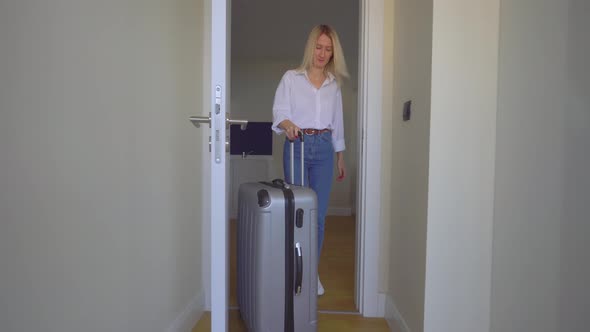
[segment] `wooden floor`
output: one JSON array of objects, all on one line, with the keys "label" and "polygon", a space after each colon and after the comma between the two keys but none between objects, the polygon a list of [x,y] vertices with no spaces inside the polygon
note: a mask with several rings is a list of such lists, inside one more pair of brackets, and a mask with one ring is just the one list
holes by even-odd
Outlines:
[{"label": "wooden floor", "polygon": [[[318,298],[319,320],[318,331],[336,331],[349,332],[364,331],[373,332],[390,331],[384,319],[365,319],[358,314],[354,304],[355,246],[355,222],[353,217],[328,217],[326,221],[324,244],[320,259],[319,274],[326,293]],[[229,331],[246,331],[239,316],[237,308],[236,279],[236,235],[235,222],[231,221],[230,228],[230,295],[229,302],[230,308]],[[205,313],[192,332],[210,332],[210,313]]]},{"label": "wooden floor", "polygon": [[325,294],[318,298],[318,310],[343,311],[358,312],[354,303],[355,277],[355,222],[354,217],[328,217],[326,221],[324,242],[319,264],[319,275],[322,283],[325,289]]}]

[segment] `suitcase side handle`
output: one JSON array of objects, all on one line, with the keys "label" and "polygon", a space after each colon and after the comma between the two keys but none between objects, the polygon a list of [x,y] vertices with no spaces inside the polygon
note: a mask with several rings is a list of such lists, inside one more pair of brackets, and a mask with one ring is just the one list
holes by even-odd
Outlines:
[{"label": "suitcase side handle", "polygon": [[303,266],[303,261],[301,244],[298,241],[295,246],[295,268],[296,272],[295,287],[295,294],[300,296],[302,289]]}]

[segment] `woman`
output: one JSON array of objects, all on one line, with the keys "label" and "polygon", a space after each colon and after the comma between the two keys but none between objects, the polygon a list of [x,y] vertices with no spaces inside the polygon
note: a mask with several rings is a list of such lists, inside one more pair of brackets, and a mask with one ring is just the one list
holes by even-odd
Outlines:
[{"label": "woman", "polygon": [[[284,146],[283,159],[285,179],[290,180],[290,157],[289,140],[295,140],[301,131],[305,136],[304,167],[305,185],[310,187],[316,192],[318,199],[318,257],[320,256],[324,235],[324,226],[332,183],[335,153],[338,172],[337,180],[342,181],[346,174],[343,152],[345,148],[343,125],[342,96],[340,87],[343,79],[349,77],[342,49],[336,31],[327,25],[320,25],[313,28],[307,40],[302,63],[299,68],[287,71],[282,78],[276,91],[273,108],[273,130],[279,134],[284,133],[288,136]],[[295,184],[301,183],[300,174],[300,142],[296,139],[295,152]],[[323,295],[324,289],[318,276],[318,295]]]}]

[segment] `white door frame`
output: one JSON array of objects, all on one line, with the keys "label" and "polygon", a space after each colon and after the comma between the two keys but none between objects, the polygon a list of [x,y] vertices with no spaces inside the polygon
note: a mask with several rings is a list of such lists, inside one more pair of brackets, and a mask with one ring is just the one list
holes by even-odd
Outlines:
[{"label": "white door frame", "polygon": [[204,2],[203,9],[205,13],[203,25],[203,102],[204,116],[209,115],[211,123],[211,130],[202,130],[202,136],[205,146],[201,153],[203,186],[201,195],[203,209],[201,235],[202,247],[202,287],[204,295],[203,309],[211,311],[211,331],[228,331],[229,271],[228,176],[229,160],[226,153],[226,113],[229,102],[229,72],[228,67],[229,51],[228,34],[229,4],[230,0],[209,0]]},{"label": "white door frame", "polygon": [[384,317],[385,307],[385,295],[379,293],[379,275],[381,207],[381,191],[374,188],[381,188],[383,184],[381,180],[381,155],[382,151],[381,130],[383,98],[382,91],[383,80],[384,6],[384,0],[360,0],[359,70],[358,125],[358,143],[357,206],[356,256],[355,301],[360,313],[367,317]]},{"label": "white door frame", "polygon": [[[360,8],[359,60],[358,145],[357,160],[360,161],[357,173],[357,220],[355,301],[360,313],[367,317],[384,317],[385,295],[379,293],[379,238],[381,219],[381,193],[370,188],[381,188],[381,148],[382,92],[382,84],[384,25],[384,0],[359,0]],[[203,288],[205,292],[205,309],[211,309],[211,279],[218,279],[210,274],[211,254],[210,223],[211,211],[207,210],[210,206],[209,189],[209,174],[210,169],[208,148],[203,150],[203,178],[204,182],[203,199],[203,221],[202,236]],[[212,20],[210,15],[206,15],[204,25],[204,85],[205,97],[210,94],[210,69],[211,26]],[[210,12],[211,0],[207,0],[204,6],[205,12]],[[211,100],[204,99],[204,109],[210,109]]]}]

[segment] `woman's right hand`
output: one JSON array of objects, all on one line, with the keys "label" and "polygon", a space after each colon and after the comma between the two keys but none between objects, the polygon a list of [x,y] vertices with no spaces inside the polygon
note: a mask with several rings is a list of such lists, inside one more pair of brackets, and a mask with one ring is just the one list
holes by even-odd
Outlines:
[{"label": "woman's right hand", "polygon": [[299,127],[289,120],[282,120],[284,121],[280,122],[279,127],[284,130],[286,134],[288,139],[292,141],[298,138],[299,133],[301,130]]}]

